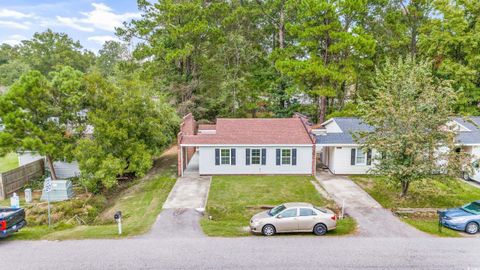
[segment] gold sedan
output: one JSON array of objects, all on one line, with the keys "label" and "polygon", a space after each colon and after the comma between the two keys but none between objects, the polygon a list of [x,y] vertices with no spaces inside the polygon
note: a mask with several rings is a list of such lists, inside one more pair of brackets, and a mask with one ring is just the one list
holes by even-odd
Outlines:
[{"label": "gold sedan", "polygon": [[332,210],[314,207],[312,204],[306,203],[286,203],[277,206],[268,211],[262,212],[253,216],[250,222],[250,228],[253,233],[261,233],[266,236],[271,236],[276,233],[299,232],[312,232],[317,235],[323,235],[336,228],[337,217]]}]

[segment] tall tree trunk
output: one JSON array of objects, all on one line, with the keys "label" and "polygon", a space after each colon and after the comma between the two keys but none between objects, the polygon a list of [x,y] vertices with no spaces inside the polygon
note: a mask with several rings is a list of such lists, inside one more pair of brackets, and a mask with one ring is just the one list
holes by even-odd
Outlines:
[{"label": "tall tree trunk", "polygon": [[53,163],[52,157],[48,155],[46,157],[49,168],[51,175],[52,180],[57,180],[57,177],[55,169]]},{"label": "tall tree trunk", "polygon": [[403,181],[401,182],[402,184],[402,189],[401,196],[402,198],[406,196],[408,192],[409,187],[409,183],[411,182],[407,181]]},{"label": "tall tree trunk", "polygon": [[323,123],[325,121],[327,105],[327,97],[323,96],[322,96],[320,97],[319,97],[318,101],[319,105],[318,103],[319,110],[318,121],[319,124]]},{"label": "tall tree trunk", "polygon": [[284,49],[285,39],[285,18],[284,5],[283,2],[280,10],[278,28],[278,33],[279,41],[278,39],[280,49]]}]

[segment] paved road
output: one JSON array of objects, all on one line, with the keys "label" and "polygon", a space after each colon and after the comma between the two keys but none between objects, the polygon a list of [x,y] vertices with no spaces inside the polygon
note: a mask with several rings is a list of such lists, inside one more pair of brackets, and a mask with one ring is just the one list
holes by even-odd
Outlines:
[{"label": "paved road", "polygon": [[154,269],[360,269],[383,269],[387,268],[402,269],[480,269],[480,243],[478,239],[432,238],[376,238],[342,237],[283,236],[269,238],[259,236],[240,238],[184,238],[104,240],[67,241],[59,242],[37,241],[32,242],[12,241],[0,241],[0,263],[3,269]]},{"label": "paved road", "polygon": [[357,220],[359,227],[359,236],[370,237],[428,237],[430,236],[406,224],[393,215],[389,210],[385,209],[367,193],[355,183],[346,177],[334,175],[326,172],[322,172],[315,175],[318,181],[333,198],[338,205],[342,205],[344,201],[346,206],[345,212]]}]

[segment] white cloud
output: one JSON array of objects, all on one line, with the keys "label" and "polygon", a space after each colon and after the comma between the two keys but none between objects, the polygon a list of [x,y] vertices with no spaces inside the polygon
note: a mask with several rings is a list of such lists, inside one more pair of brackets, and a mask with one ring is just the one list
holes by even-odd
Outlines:
[{"label": "white cloud", "polygon": [[21,29],[26,30],[30,29],[28,23],[22,23],[11,21],[6,21],[0,20],[0,26],[3,27],[17,29]]},{"label": "white cloud", "polygon": [[107,41],[119,41],[119,39],[113,36],[105,35],[101,35],[99,36],[93,36],[86,38],[90,41],[95,42],[102,45]]},{"label": "white cloud", "polygon": [[19,19],[28,18],[32,16],[31,14],[28,14],[20,12],[14,10],[6,9],[0,9],[0,18],[8,18]]},{"label": "white cloud", "polygon": [[119,14],[115,13],[110,7],[105,4],[101,3],[92,3],[93,10],[88,12],[80,12],[84,17],[62,17],[58,16],[57,19],[58,20],[65,25],[82,31],[90,31],[94,29],[98,29],[113,32],[115,28],[121,26],[123,22],[133,18],[140,17],[139,13],[130,12]]},{"label": "white cloud", "polygon": [[83,26],[77,21],[73,18],[58,16],[56,16],[56,17],[58,21],[61,25],[70,27],[80,31],[89,32],[94,32],[95,30],[95,29],[91,27]]},{"label": "white cloud", "polygon": [[0,43],[6,43],[13,46],[16,45],[20,44],[22,40],[26,40],[27,38],[25,36],[19,35],[9,35],[6,40],[1,41]]}]

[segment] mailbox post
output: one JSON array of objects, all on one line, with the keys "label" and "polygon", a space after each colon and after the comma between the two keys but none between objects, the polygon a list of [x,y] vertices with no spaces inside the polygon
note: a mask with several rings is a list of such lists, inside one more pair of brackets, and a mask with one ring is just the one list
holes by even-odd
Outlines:
[{"label": "mailbox post", "polygon": [[118,225],[118,232],[120,236],[122,233],[122,222],[121,224],[122,215],[121,211],[117,211],[114,215],[114,219],[115,219]]}]

